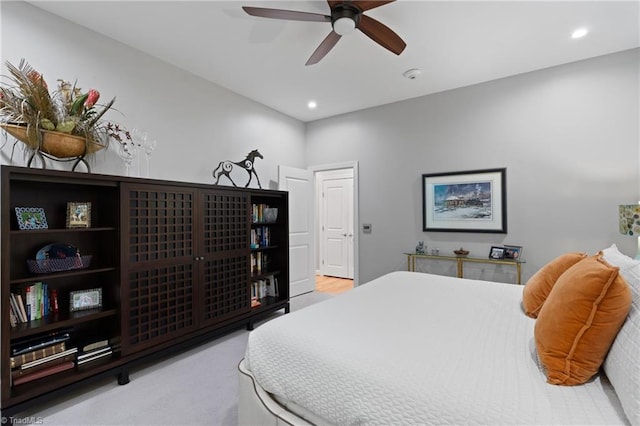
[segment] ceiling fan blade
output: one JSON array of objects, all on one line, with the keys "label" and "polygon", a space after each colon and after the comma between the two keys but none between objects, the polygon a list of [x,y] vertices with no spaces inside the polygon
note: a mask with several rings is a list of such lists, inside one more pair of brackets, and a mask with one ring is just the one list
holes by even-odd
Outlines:
[{"label": "ceiling fan blade", "polygon": [[395,1],[397,0],[376,1],[370,0],[355,0],[350,3],[360,9],[360,10],[365,11],[373,9]]},{"label": "ceiling fan blade", "polygon": [[341,37],[341,36],[333,31],[331,31],[328,36],[324,39],[305,64],[306,65],[312,65],[317,63],[334,47]]},{"label": "ceiling fan blade", "polygon": [[299,21],[324,22],[331,22],[331,16],[321,14],[306,12],[276,9],[246,6],[242,6],[242,9],[248,14],[252,16],[276,19]]},{"label": "ceiling fan blade", "polygon": [[356,27],[359,29],[366,35],[381,46],[398,55],[405,49],[406,43],[392,30],[380,22],[372,18],[365,15],[361,15],[359,23]]},{"label": "ceiling fan blade", "polygon": [[344,1],[338,0],[339,1],[331,0],[327,0],[327,2],[332,10],[335,6],[336,6],[340,4],[344,3]]}]

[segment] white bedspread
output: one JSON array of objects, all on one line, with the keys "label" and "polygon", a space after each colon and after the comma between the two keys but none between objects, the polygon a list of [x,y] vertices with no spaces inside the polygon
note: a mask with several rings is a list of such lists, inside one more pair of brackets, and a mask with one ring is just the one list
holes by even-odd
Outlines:
[{"label": "white bedspread", "polygon": [[605,377],[598,377],[585,385],[573,387],[561,387],[547,384],[537,362],[533,337],[534,320],[525,316],[520,307],[522,286],[407,272],[394,272],[326,301],[265,323],[251,332],[245,358],[247,366],[264,390],[298,405],[331,423],[343,425],[375,424],[623,424],[627,422],[615,394]]}]

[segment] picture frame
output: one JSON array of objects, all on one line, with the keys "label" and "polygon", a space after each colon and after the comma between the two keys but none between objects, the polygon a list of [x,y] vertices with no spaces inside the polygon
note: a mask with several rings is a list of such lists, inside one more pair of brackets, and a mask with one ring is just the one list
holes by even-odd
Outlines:
[{"label": "picture frame", "polygon": [[507,233],[507,217],[506,168],[489,169],[430,174],[422,174],[423,222],[423,231],[491,233]]},{"label": "picture frame", "polygon": [[523,247],[521,246],[508,245],[504,245],[505,251],[505,259],[515,260],[514,261],[522,259],[522,255]]},{"label": "picture frame", "polygon": [[100,288],[87,289],[89,290],[72,291],[70,292],[69,301],[69,311],[72,312],[100,308],[102,307],[102,289]]},{"label": "picture frame", "polygon": [[67,228],[91,228],[91,202],[67,202],[66,225]]},{"label": "picture frame", "polygon": [[20,230],[25,230],[48,229],[48,226],[45,213],[43,208],[35,207],[16,207],[15,211],[18,224]]},{"label": "picture frame", "polygon": [[500,259],[504,259],[505,257],[505,248],[500,246],[492,246],[490,250],[489,257],[491,259],[497,260]]}]

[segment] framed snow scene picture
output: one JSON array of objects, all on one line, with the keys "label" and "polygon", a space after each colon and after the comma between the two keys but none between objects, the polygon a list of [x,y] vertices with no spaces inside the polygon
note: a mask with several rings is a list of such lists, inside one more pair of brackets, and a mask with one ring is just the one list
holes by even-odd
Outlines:
[{"label": "framed snow scene picture", "polygon": [[423,203],[423,231],[458,232],[507,233],[506,190],[506,168],[491,169],[422,175]]}]

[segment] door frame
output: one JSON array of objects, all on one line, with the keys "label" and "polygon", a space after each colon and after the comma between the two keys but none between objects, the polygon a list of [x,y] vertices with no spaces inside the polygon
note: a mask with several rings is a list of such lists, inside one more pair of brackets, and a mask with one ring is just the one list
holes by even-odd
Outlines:
[{"label": "door frame", "polygon": [[343,249],[343,253],[348,259],[342,259],[347,269],[345,278],[353,280],[355,268],[353,262],[354,249],[353,245],[354,241],[353,237],[355,230],[353,206],[353,187],[354,181],[352,168],[342,169],[323,171],[318,171],[315,175],[315,188],[317,196],[316,201],[316,212],[318,219],[314,224],[317,234],[320,238],[316,246],[317,253],[315,261],[316,271],[317,275],[325,275],[329,267],[327,261],[327,238],[328,234],[327,221],[327,206],[328,196],[325,185],[329,182],[332,185],[339,181],[349,181],[348,190],[342,196],[346,195],[348,207],[345,211],[348,215],[348,226],[344,229],[347,233],[344,234]]},{"label": "door frame", "polygon": [[[313,173],[314,189],[315,193],[314,200],[314,211],[317,211],[319,204],[320,206],[319,198],[321,195],[317,189],[317,172],[329,171],[345,169],[353,169],[353,220],[354,226],[353,239],[353,259],[354,275],[353,282],[355,287],[359,285],[359,231],[360,227],[359,204],[359,173],[357,161],[349,161],[346,162],[316,165],[307,168]],[[318,216],[316,213],[316,223],[314,223],[315,243],[317,245],[320,238],[318,230]]]}]

